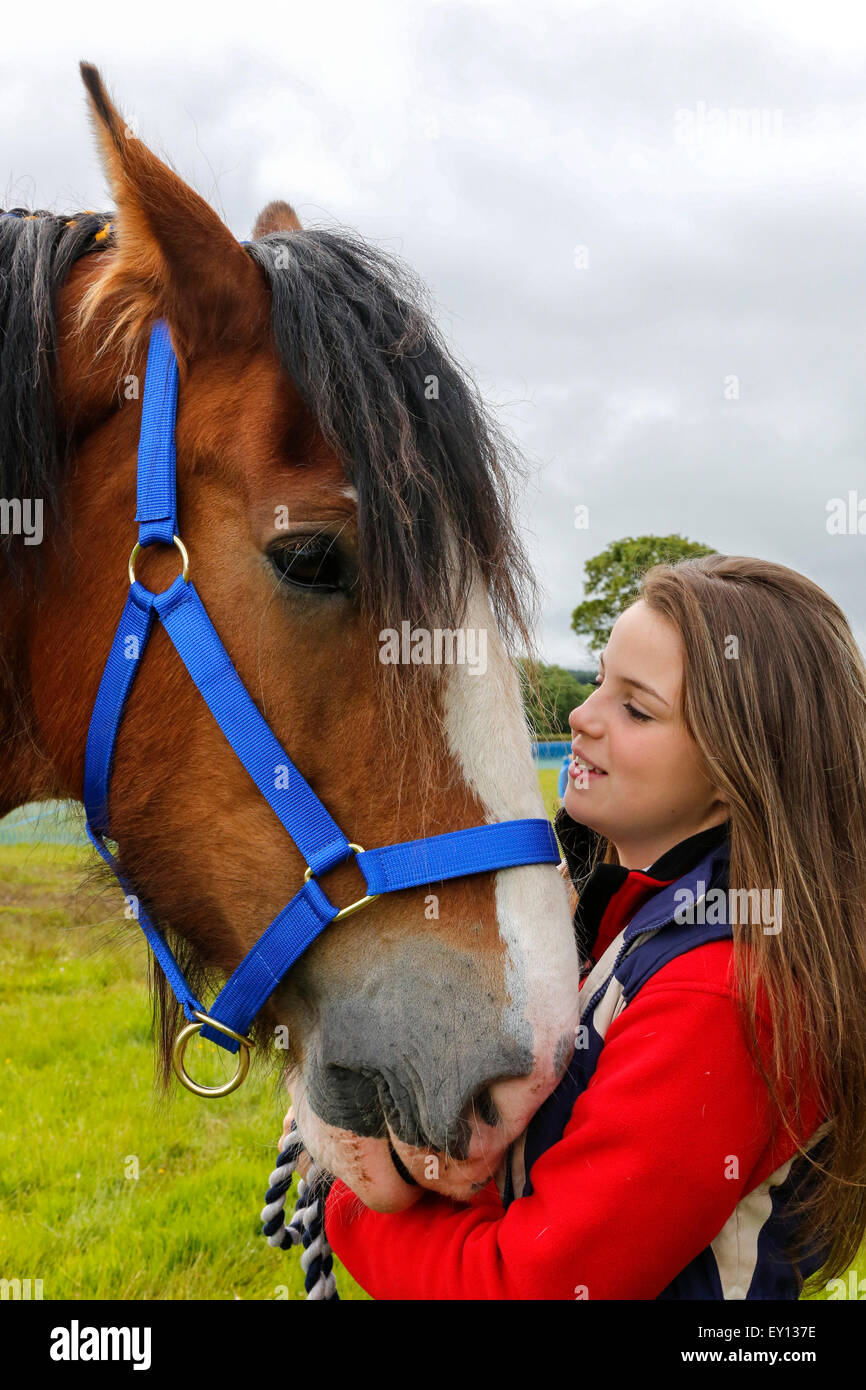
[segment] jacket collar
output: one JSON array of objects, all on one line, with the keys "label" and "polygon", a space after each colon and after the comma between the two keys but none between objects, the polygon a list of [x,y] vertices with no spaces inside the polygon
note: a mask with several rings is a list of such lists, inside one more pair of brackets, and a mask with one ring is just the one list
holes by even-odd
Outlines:
[{"label": "jacket collar", "polygon": [[[662,887],[674,882],[698,865],[710,851],[722,844],[730,834],[730,820],[688,837],[667,851],[645,870],[629,870],[623,866],[601,863],[592,868],[574,915],[574,926],[582,959],[597,957],[596,943],[604,948],[632,917],[639,908]],[[561,808],[555,818],[554,823],[572,879],[581,878],[589,872],[600,838],[595,832],[575,821]]]}]

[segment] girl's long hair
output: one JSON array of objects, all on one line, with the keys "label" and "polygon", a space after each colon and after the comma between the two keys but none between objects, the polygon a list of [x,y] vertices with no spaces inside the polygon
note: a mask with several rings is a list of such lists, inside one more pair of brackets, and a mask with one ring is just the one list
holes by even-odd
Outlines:
[{"label": "girl's long hair", "polygon": [[[767,934],[758,922],[734,923],[735,990],[740,1001],[747,1045],[769,1090],[773,1109],[811,1169],[794,1212],[798,1233],[788,1252],[793,1259],[822,1248],[830,1251],[821,1278],[838,1277],[853,1263],[866,1232],[866,667],[842,610],[818,585],[789,568],[759,559],[713,554],[649,569],[642,579],[638,597],[678,629],[685,647],[681,715],[705,765],[707,775],[729,800],[731,829],[730,890],[781,890],[781,931]],[[805,1152],[793,1129],[802,1134],[800,1102],[810,1074],[823,1100],[827,1136],[820,1145],[820,1161]],[[759,1045],[756,1022],[759,999],[771,1019],[773,1044],[768,1070]],[[602,838],[592,861],[618,862],[614,846]]]}]

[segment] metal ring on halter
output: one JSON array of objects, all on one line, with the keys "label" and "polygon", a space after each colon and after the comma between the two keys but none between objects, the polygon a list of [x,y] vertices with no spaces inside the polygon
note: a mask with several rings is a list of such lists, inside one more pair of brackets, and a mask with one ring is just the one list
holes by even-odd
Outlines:
[{"label": "metal ring on halter", "polygon": [[[173,543],[180,553],[182,560],[182,576],[185,582],[189,583],[189,555],[184,544],[178,536],[174,534]],[[131,586],[135,582],[134,565],[138,555],[143,548],[140,543],[136,542],[131,553],[128,565],[128,573]]]},{"label": "metal ring on halter", "polygon": [[[381,894],[367,894],[367,895],[337,912],[334,921],[340,920],[350,915],[377,898]],[[362,845],[349,842],[349,847],[357,853],[364,853]],[[313,873],[312,868],[307,867],[304,877],[304,883],[308,882]]]},{"label": "metal ring on halter", "polygon": [[[194,1009],[195,1016],[200,1022],[187,1024],[178,1035],[173,1050],[173,1066],[178,1079],[189,1090],[197,1095],[207,1097],[218,1097],[230,1094],[242,1084],[248,1072],[250,1059],[250,1051],[254,1045],[252,1041],[216,1020]],[[236,1073],[229,1081],[218,1087],[203,1086],[193,1080],[185,1070],[183,1059],[187,1043],[206,1024],[239,1042],[240,1048]]]}]

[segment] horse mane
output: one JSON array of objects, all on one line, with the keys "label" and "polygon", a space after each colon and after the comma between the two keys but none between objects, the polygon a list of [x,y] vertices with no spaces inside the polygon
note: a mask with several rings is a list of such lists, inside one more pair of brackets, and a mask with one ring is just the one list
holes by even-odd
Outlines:
[{"label": "horse mane", "polygon": [[[0,212],[0,498],[40,498],[49,515],[58,521],[62,483],[72,445],[71,433],[62,434],[57,424],[53,398],[53,378],[57,354],[56,294],[73,265],[82,256],[114,244],[110,225],[115,214],[88,211],[63,215],[17,208]],[[7,536],[0,535],[0,563],[18,583],[22,580],[21,549],[10,544]]]},{"label": "horse mane", "polygon": [[512,519],[512,481],[522,472],[517,453],[494,424],[474,384],[449,351],[434,324],[425,287],[402,262],[351,233],[308,229],[270,233],[246,247],[266,276],[272,296],[271,326],[279,359],[357,490],[362,608],[382,626],[397,626],[405,618],[420,628],[459,627],[475,564],[481,570],[502,637],[530,649],[530,608],[536,597],[533,576]]}]

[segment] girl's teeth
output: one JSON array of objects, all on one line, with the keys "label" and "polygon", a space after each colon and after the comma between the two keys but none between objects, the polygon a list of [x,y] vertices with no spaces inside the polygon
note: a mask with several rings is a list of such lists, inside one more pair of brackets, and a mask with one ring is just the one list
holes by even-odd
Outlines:
[{"label": "girl's teeth", "polygon": [[586,760],[579,756],[576,756],[573,761],[578,768],[593,772],[596,772],[602,775],[601,770]]}]

